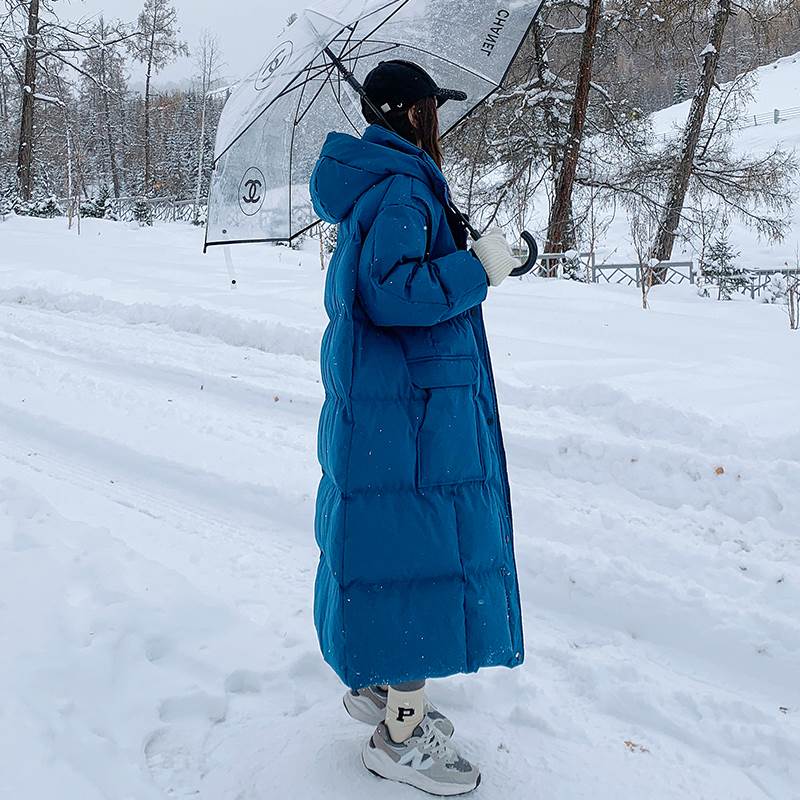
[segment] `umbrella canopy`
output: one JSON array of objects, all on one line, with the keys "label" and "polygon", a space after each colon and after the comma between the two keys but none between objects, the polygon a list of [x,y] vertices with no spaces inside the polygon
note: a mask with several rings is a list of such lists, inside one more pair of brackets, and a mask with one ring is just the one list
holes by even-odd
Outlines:
[{"label": "umbrella canopy", "polygon": [[421,64],[440,85],[467,93],[468,102],[448,103],[439,110],[443,133],[449,131],[500,86],[541,5],[542,0],[508,0],[498,5],[481,0],[327,0],[317,8],[307,8],[276,38],[261,66],[238,87],[225,106],[218,130],[205,246],[260,241],[289,241],[317,222],[311,203],[307,184],[327,134],[332,130],[349,131],[359,136],[365,126],[358,95],[343,77],[343,67],[361,81],[381,60],[406,59]]}]

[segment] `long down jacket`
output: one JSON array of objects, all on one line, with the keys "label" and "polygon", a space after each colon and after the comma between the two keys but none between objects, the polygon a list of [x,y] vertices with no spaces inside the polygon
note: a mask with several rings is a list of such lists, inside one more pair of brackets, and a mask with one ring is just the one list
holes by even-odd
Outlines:
[{"label": "long down jacket", "polygon": [[444,211],[449,189],[441,172],[427,154],[381,126],[369,126],[362,139],[335,133],[329,135],[311,180],[312,199],[321,218],[339,224],[338,245],[327,274],[325,304],[330,320],[322,344],[322,374],[326,395],[319,426],[318,449],[323,475],[318,491],[315,530],[321,554],[315,590],[315,621],[324,658],[351,689],[470,672],[486,666],[518,666],[523,660],[522,624],[512,537],[510,495],[494,385],[481,308],[487,293],[486,275],[475,255],[457,248]]}]

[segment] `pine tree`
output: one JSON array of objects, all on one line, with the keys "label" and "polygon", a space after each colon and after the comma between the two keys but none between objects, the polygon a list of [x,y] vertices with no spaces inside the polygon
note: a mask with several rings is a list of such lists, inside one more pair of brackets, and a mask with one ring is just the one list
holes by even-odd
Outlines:
[{"label": "pine tree", "polygon": [[135,202],[133,212],[134,220],[139,223],[140,227],[152,227],[153,221],[151,207],[145,198],[138,198]]},{"label": "pine tree", "polygon": [[672,100],[673,104],[679,104],[688,98],[688,83],[686,77],[681,73],[679,73],[675,80]]},{"label": "pine tree", "polygon": [[710,245],[703,264],[703,273],[708,282],[718,284],[718,299],[728,301],[733,298],[734,293],[742,291],[749,286],[749,276],[736,262],[742,253],[734,250],[730,243],[728,233],[728,223],[724,220],[721,235]]},{"label": "pine tree", "polygon": [[122,156],[122,127],[120,119],[120,106],[127,92],[124,55],[122,49],[105,46],[105,42],[112,38],[121,39],[128,35],[125,26],[119,21],[107,23],[101,14],[91,33],[101,45],[87,53],[81,64],[81,115],[84,129],[90,132],[87,138],[87,149],[94,163],[95,176],[104,185],[111,184],[115,197],[120,197],[123,181],[120,164]]}]

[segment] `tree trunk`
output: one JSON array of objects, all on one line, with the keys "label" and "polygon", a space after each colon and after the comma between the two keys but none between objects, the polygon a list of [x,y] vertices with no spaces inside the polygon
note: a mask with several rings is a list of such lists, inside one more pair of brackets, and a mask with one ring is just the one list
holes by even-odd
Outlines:
[{"label": "tree trunk", "polygon": [[145,194],[150,194],[152,186],[152,180],[150,128],[150,96],[154,54],[155,50],[155,41],[157,22],[157,5],[154,11],[149,48],[147,67],[144,106],[144,190]]},{"label": "tree trunk", "polygon": [[31,199],[33,191],[33,182],[34,108],[36,85],[38,35],[39,27],[39,10],[40,0],[30,0],[28,15],[28,30],[25,42],[25,64],[24,85],[22,89],[22,101],[17,171],[18,188],[21,198],[27,202]]},{"label": "tree trunk", "polygon": [[0,120],[5,128],[8,121],[8,82],[4,68],[0,65]]},{"label": "tree trunk", "polygon": [[571,229],[572,210],[572,195],[585,125],[593,69],[595,45],[602,6],[601,0],[589,0],[574,100],[571,116],[567,143],[558,178],[555,195],[548,226],[547,252],[563,252],[568,245],[574,245],[574,233]]},{"label": "tree trunk", "polygon": [[121,185],[111,125],[111,116],[109,99],[107,90],[104,90],[104,111],[107,140],[107,145],[115,199],[119,199],[121,192]]},{"label": "tree trunk", "polygon": [[[102,85],[104,122],[106,133],[106,141],[114,194],[115,199],[119,199],[121,191],[119,172],[116,159],[116,151],[112,133],[111,114],[108,85],[108,76],[106,68],[106,54],[104,48],[100,54],[100,77]],[[101,37],[105,39],[106,34],[103,17],[100,18]]]},{"label": "tree trunk", "polygon": [[200,208],[202,196],[202,184],[204,173],[204,156],[207,108],[208,98],[208,91],[205,86],[205,79],[203,82],[203,94],[201,124],[198,151],[197,178],[195,204],[195,224],[199,219]]},{"label": "tree trunk", "polygon": [[149,195],[151,186],[151,163],[150,140],[150,93],[151,75],[150,66],[148,66],[145,91],[144,104],[144,193]]},{"label": "tree trunk", "polygon": [[82,130],[80,124],[80,115],[76,120],[76,127],[72,129],[72,135],[74,150],[75,167],[77,176],[77,195],[83,194],[87,200],[89,196],[86,184],[84,166],[82,156],[83,151],[82,140]]},{"label": "tree trunk", "polygon": [[[731,0],[714,0],[715,10],[708,44],[702,54],[703,58],[698,80],[685,128],[680,158],[676,166],[670,182],[662,218],[652,251],[653,258],[659,261],[669,261],[672,256],[677,229],[679,225],[694,165],[694,161],[711,92],[714,85],[717,67],[725,29],[732,13]],[[666,277],[666,269],[655,268],[655,282],[663,282]]]},{"label": "tree trunk", "polygon": [[[533,43],[534,55],[537,71],[537,86],[541,89],[547,89],[552,82],[549,76],[550,70],[550,64],[545,39],[544,24],[540,13],[534,22],[533,33]],[[558,120],[554,112],[555,100],[548,94],[542,102],[544,118],[548,136],[552,137],[548,155],[549,166],[555,184],[558,165],[558,149],[556,145],[557,132],[559,127]]]}]

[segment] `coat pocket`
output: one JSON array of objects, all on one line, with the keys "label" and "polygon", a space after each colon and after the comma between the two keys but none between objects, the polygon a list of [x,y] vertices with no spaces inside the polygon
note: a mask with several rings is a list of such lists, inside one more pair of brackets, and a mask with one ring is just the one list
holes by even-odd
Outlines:
[{"label": "coat pocket", "polygon": [[424,410],[417,434],[417,485],[422,488],[485,480],[485,471],[479,437],[477,396],[479,381],[478,360],[470,356],[420,358],[408,362],[411,383],[425,393]]}]

